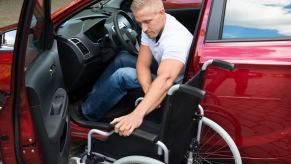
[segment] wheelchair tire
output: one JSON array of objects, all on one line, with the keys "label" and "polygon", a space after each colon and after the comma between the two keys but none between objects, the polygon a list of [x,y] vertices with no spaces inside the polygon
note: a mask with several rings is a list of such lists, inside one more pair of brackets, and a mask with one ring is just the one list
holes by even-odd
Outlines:
[{"label": "wheelchair tire", "polygon": [[164,163],[160,161],[149,157],[141,156],[126,156],[128,157],[124,157],[115,161],[113,164],[164,164]]},{"label": "wheelchair tire", "polygon": [[242,162],[240,154],[238,149],[235,143],[231,137],[223,128],[213,121],[203,116],[202,120],[202,124],[201,131],[200,140],[198,144],[198,148],[193,151],[193,162],[194,164],[205,163],[213,163],[213,164],[222,162],[224,163],[228,163],[241,164]]}]

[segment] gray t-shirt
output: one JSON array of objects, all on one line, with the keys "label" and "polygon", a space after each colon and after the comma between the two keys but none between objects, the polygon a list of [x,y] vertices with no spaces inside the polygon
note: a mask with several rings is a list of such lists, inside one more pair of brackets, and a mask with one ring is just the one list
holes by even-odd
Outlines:
[{"label": "gray t-shirt", "polygon": [[183,63],[184,65],[183,71],[181,71],[181,72],[175,81],[177,83],[181,83],[183,79],[183,77],[185,70],[185,64],[188,57],[190,47],[192,42],[193,36],[185,27],[172,16],[168,14],[166,14],[166,21],[165,26],[161,35],[158,41],[154,39],[149,38],[143,31],[142,33],[141,44],[149,47],[156,61],[160,64],[161,60],[168,59],[174,59],[179,61]]}]

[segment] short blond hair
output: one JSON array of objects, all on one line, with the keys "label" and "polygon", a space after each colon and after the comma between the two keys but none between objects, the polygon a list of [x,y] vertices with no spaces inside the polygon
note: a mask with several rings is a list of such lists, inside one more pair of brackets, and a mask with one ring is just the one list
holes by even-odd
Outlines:
[{"label": "short blond hair", "polygon": [[164,8],[162,0],[133,0],[130,8],[132,12],[135,12],[140,10],[144,8],[145,7],[149,7],[151,9],[158,11],[161,9],[165,9]]}]

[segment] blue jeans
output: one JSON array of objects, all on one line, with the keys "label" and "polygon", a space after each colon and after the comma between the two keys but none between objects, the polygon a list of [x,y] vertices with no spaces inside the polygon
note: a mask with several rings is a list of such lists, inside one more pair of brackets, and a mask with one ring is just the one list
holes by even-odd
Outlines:
[{"label": "blue jeans", "polygon": [[[113,61],[112,61],[99,78],[94,85],[92,90],[89,94],[87,99],[81,105],[81,107],[83,114],[88,120],[97,121],[101,118],[115,105],[127,94],[127,90],[133,89],[140,88],[140,85],[137,78],[136,71],[136,64],[137,58],[125,51],[121,51]],[[151,69],[155,75],[158,66],[156,62],[153,62]]]}]

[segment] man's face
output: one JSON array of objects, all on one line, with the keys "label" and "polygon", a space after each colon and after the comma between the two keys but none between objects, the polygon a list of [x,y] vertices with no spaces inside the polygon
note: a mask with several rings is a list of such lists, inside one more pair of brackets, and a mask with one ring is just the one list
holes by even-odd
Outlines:
[{"label": "man's face", "polygon": [[165,13],[163,10],[157,11],[154,10],[149,8],[150,7],[146,7],[142,9],[133,13],[137,22],[140,26],[141,27],[143,32],[150,38],[152,39],[156,38],[164,26],[165,22],[164,16],[165,18]]}]

